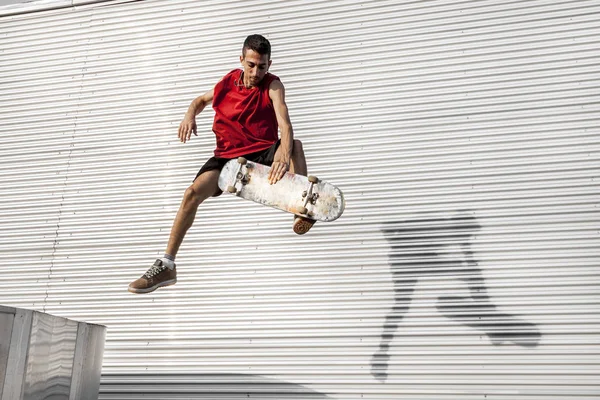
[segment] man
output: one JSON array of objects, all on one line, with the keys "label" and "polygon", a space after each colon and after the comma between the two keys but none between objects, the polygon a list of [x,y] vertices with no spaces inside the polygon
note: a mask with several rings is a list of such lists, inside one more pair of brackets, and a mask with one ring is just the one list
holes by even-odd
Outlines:
[{"label": "man", "polygon": [[[245,40],[240,58],[242,68],[232,71],[220,80],[213,89],[193,100],[179,128],[178,135],[181,142],[186,143],[193,134],[197,136],[196,116],[211,102],[215,112],[213,127],[217,144],[213,155],[199,171],[193,183],[185,192],[173,225],[164,257],[156,260],[153,266],[140,278],[130,284],[128,290],[134,293],[149,293],[160,287],[176,283],[176,272],[175,257],[186,233],[193,223],[198,206],[210,196],[218,196],[222,193],[218,187],[218,178],[221,170],[228,160],[242,156],[253,161],[272,166],[269,178],[269,183],[274,184],[282,178],[287,170],[307,176],[307,167],[301,142],[293,139],[293,131],[285,101],[285,89],[278,77],[269,73],[271,49],[269,41],[260,35],[250,35]],[[315,221],[295,215],[293,229],[298,234],[304,234],[311,228]],[[278,141],[278,127],[282,136]]]}]

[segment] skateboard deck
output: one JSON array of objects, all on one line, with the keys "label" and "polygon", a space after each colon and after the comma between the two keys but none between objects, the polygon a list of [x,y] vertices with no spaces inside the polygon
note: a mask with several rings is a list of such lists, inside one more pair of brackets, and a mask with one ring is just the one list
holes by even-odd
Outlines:
[{"label": "skateboard deck", "polygon": [[308,177],[287,172],[282,179],[272,185],[268,182],[269,167],[240,157],[227,162],[221,172],[218,181],[219,188],[224,192],[228,192],[240,197],[290,213],[310,218],[315,220],[327,222],[334,221],[342,215],[345,207],[344,195],[339,188],[325,181],[320,180],[312,175]]}]

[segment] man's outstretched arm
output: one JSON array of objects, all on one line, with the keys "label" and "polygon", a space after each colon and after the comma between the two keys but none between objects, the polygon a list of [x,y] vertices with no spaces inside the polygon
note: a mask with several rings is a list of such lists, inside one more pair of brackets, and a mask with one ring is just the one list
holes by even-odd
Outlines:
[{"label": "man's outstretched arm", "polygon": [[285,102],[285,90],[283,85],[280,81],[276,80],[270,84],[269,91],[269,95],[272,101],[280,131],[281,139],[281,151],[277,153],[271,168],[269,176],[269,180],[272,184],[281,179],[290,167],[290,161],[292,153],[293,143],[293,130],[287,106]]},{"label": "man's outstretched arm", "polygon": [[183,120],[180,125],[178,132],[178,136],[181,142],[185,143],[186,141],[190,140],[192,133],[197,136],[197,127],[195,117],[208,105],[212,102],[214,95],[214,89],[212,89],[193,100],[188,109]]}]

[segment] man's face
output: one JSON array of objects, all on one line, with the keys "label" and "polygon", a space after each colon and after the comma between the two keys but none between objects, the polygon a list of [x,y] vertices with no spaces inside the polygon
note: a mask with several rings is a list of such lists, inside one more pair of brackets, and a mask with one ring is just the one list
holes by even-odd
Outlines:
[{"label": "man's face", "polygon": [[244,71],[244,84],[254,87],[260,83],[266,74],[271,64],[271,60],[269,60],[267,54],[262,55],[255,51],[247,48],[245,55],[240,56],[240,60]]}]

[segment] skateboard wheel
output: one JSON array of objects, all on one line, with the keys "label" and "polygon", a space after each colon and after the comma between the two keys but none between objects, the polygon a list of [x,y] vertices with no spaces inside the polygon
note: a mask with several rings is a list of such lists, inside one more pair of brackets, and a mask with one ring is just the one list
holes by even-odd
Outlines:
[{"label": "skateboard wheel", "polygon": [[319,179],[316,177],[311,175],[309,176],[308,177],[308,181],[311,183],[315,183],[315,184],[319,182]]},{"label": "skateboard wheel", "polygon": [[247,159],[243,157],[238,157],[238,163],[242,165],[245,165],[247,163]]},{"label": "skateboard wheel", "polygon": [[305,207],[298,207],[297,210],[298,213],[306,215],[308,211],[309,210]]},{"label": "skateboard wheel", "polygon": [[231,193],[236,193],[237,191],[237,189],[233,186],[228,186],[227,189],[228,192]]}]

